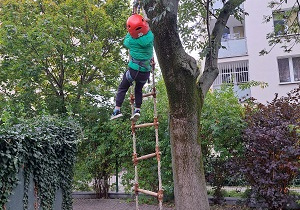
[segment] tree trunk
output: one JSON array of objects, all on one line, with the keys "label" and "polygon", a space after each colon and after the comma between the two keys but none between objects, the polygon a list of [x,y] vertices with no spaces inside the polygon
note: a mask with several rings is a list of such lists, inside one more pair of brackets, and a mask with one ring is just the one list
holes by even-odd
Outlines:
[{"label": "tree trunk", "polygon": [[[209,206],[208,201],[202,161],[201,156],[201,151],[199,139],[199,125],[200,113],[203,101],[201,97],[202,94],[195,84],[200,73],[195,60],[183,51],[177,34],[169,33],[171,31],[164,31],[163,33],[168,36],[167,40],[175,40],[171,43],[165,43],[165,37],[161,40],[159,36],[155,39],[155,47],[157,56],[159,60],[160,67],[166,71],[162,71],[166,85],[168,94],[170,110],[170,133],[172,153],[172,159],[174,182],[175,201],[176,209],[181,210],[187,209],[192,210],[208,210]],[[166,25],[172,25],[168,21]],[[170,21],[175,21],[172,17]]]},{"label": "tree trunk", "polygon": [[195,113],[186,113],[182,110],[178,115],[177,113],[179,110],[170,109],[170,132],[172,151],[172,160],[174,179],[175,205],[177,210],[182,210],[186,209],[193,210],[208,210],[209,208],[203,166],[201,155],[201,150],[199,142],[199,123],[198,118],[199,108],[198,103],[194,100],[187,103],[183,101],[181,102],[189,107],[182,106],[182,109],[189,110]]},{"label": "tree trunk", "polygon": [[200,97],[200,93],[196,86],[196,75],[188,75],[188,71],[181,67],[181,71],[175,72],[177,73],[168,79],[176,81],[176,86],[168,82],[168,91],[170,107],[170,134],[172,153],[172,160],[174,180],[175,203],[176,209],[181,210],[187,209],[192,210],[208,210],[209,208],[202,160],[199,133],[199,117],[203,102]]},{"label": "tree trunk", "polygon": [[[152,29],[156,36],[154,45],[163,76],[164,77],[168,95],[170,110],[170,134],[172,153],[172,161],[174,181],[175,205],[177,210],[209,210],[209,206],[203,167],[199,137],[199,122],[202,105],[203,105],[202,94],[196,84],[200,71],[196,64],[196,60],[184,52],[178,34],[171,30],[166,30],[176,22],[176,17],[171,17],[166,21],[159,23],[160,27],[167,29],[163,31],[157,31],[156,29]],[[164,40],[172,40],[172,42],[167,42]]]},{"label": "tree trunk", "polygon": [[172,154],[172,161],[174,181],[175,205],[177,210],[210,210],[209,206],[201,152],[199,131],[200,127],[200,115],[204,100],[206,94],[218,74],[217,61],[219,48],[222,34],[228,19],[233,10],[245,0],[229,0],[224,6],[214,27],[210,41],[210,50],[207,55],[205,69],[204,73],[200,76],[200,71],[196,63],[195,59],[188,55],[184,50],[180,40],[177,28],[177,24],[178,0],[160,1],[148,0],[145,6],[145,10],[149,18],[159,20],[154,23],[150,24],[155,37],[154,45],[156,53],[166,86],[169,101],[170,113],[170,134]]}]

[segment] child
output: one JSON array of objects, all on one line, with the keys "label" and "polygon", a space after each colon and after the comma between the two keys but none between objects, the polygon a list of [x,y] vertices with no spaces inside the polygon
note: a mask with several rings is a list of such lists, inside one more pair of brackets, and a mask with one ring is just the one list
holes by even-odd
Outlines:
[{"label": "child", "polygon": [[128,32],[125,38],[124,42],[124,46],[129,49],[130,59],[128,66],[128,70],[124,73],[122,81],[119,86],[118,91],[116,97],[116,105],[110,120],[115,119],[123,116],[120,110],[126,94],[133,81],[135,81],[135,108],[134,113],[130,119],[135,122],[137,121],[140,115],[140,110],[142,102],[143,97],[142,92],[143,87],[149,78],[150,74],[151,67],[150,63],[153,56],[153,43],[154,37],[152,32],[150,31],[149,26],[145,19],[140,15],[134,14],[128,18],[127,23],[127,28]]}]

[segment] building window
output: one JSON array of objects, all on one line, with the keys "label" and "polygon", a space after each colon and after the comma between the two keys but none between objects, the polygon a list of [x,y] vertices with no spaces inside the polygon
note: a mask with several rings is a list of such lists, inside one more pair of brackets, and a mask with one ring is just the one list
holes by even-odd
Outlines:
[{"label": "building window", "polygon": [[219,74],[214,83],[215,86],[221,85],[223,83],[228,83],[239,84],[244,83],[249,81],[248,66],[248,62],[247,60],[245,61],[238,61],[232,62],[220,63],[218,64]]},{"label": "building window", "polygon": [[296,82],[300,81],[300,57],[291,57],[287,58],[281,58],[277,59],[278,65],[279,77],[280,83],[283,83]]},{"label": "building window", "polygon": [[300,12],[296,10],[283,10],[285,11],[279,10],[275,10],[277,11],[273,11],[273,17],[274,31],[275,35],[288,35],[295,34],[299,33],[298,18],[298,17],[300,14]]},{"label": "building window", "polygon": [[300,57],[294,57],[293,59],[292,57],[292,62],[294,74],[294,81],[300,81]]},{"label": "building window", "polygon": [[[235,26],[230,29],[229,27],[225,27],[223,31],[222,38],[222,42],[230,40],[242,39],[245,38],[244,35],[244,27],[242,26]],[[233,31],[230,31],[231,30]]]},{"label": "building window", "polygon": [[233,32],[237,38],[237,39],[244,38],[244,27],[242,26],[237,26],[233,27]]},{"label": "building window", "polygon": [[283,58],[285,59],[278,59],[278,64],[279,74],[280,82],[291,82],[290,74],[289,63],[289,59],[287,58]]}]

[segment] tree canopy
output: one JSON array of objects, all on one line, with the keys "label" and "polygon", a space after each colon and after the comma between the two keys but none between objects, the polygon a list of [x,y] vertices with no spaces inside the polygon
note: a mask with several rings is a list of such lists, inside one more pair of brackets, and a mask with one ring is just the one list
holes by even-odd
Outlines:
[{"label": "tree canopy", "polygon": [[128,3],[123,1],[75,1],[69,0],[65,1],[43,0],[37,1],[33,0],[23,1],[6,0],[1,2],[0,11],[2,24],[0,28],[1,42],[0,52],[2,60],[0,76],[1,84],[1,89],[5,94],[5,98],[12,100],[17,104],[22,103],[21,110],[31,113],[38,113],[45,109],[53,114],[70,112],[79,113],[81,100],[86,100],[92,103],[98,95],[107,99],[111,95],[111,88],[115,86],[120,70],[124,64],[121,51],[123,37],[126,31],[124,22],[128,15]]}]

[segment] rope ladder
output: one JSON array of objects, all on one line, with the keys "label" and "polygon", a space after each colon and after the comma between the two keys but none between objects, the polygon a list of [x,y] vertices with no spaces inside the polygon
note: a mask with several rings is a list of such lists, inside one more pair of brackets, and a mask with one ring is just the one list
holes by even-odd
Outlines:
[{"label": "rope ladder", "polygon": [[[136,206],[136,210],[139,210],[139,193],[141,193],[153,196],[157,198],[159,202],[159,209],[162,210],[163,194],[161,174],[161,153],[159,147],[158,128],[159,122],[158,124],[157,111],[156,96],[155,79],[154,68],[155,70],[155,65],[153,62],[152,67],[152,90],[150,93],[144,94],[143,93],[143,97],[148,97],[153,96],[153,100],[154,118],[153,122],[149,123],[139,124],[134,123],[136,122],[131,121],[132,136],[133,142],[133,162],[135,170],[135,175],[134,186]],[[158,174],[158,191],[154,192],[147,190],[139,188],[139,184],[138,183],[139,179],[138,172],[138,162],[145,159],[154,158],[155,156],[157,160]],[[145,155],[138,157],[136,143],[136,129],[138,128],[151,127],[149,126],[154,126],[155,130],[155,152]],[[132,110],[132,115],[134,112],[134,101],[133,88],[131,88],[130,102]]]},{"label": "rope ladder", "polygon": [[[141,193],[153,196],[157,198],[159,202],[159,209],[162,210],[163,194],[161,174],[161,153],[159,147],[158,128],[159,122],[158,124],[157,107],[156,95],[155,78],[155,73],[154,75],[155,66],[154,59],[151,65],[152,67],[152,92],[145,94],[143,94],[143,98],[146,97],[153,97],[153,108],[154,112],[153,121],[154,122],[141,124],[137,124],[131,120],[132,137],[133,141],[133,162],[135,174],[134,184],[134,188],[136,205],[136,210],[139,210],[139,193]],[[147,190],[139,188],[139,182],[138,184],[139,179],[138,172],[138,163],[139,161],[148,159],[156,157],[157,161],[158,177],[158,191],[154,192]],[[136,135],[136,129],[141,128],[150,127],[154,125],[155,131],[155,152],[145,155],[138,157],[136,142],[137,142]],[[148,19],[142,6],[139,0],[133,0],[133,7],[132,14],[136,13],[138,14],[142,11],[144,18]],[[131,87],[130,102],[132,111],[132,115],[134,112],[134,100],[133,87]]]}]

